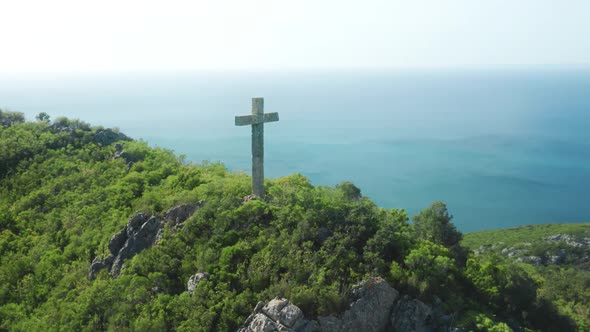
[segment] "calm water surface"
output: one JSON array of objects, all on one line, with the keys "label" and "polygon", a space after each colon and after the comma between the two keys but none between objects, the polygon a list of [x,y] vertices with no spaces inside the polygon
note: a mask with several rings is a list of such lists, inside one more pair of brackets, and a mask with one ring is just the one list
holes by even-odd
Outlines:
[{"label": "calm water surface", "polygon": [[221,161],[232,171],[250,171],[250,129],[245,127],[234,127],[234,115],[249,114],[251,96],[265,97],[265,110],[280,112],[280,122],[265,125],[266,176],[274,178],[298,172],[308,176],[315,185],[332,185],[349,179],[379,205],[387,208],[402,207],[413,215],[437,199],[446,202],[458,228],[464,232],[546,222],[590,222],[590,70],[547,70],[402,71],[381,73],[348,72],[344,73],[148,73],[67,75],[14,75],[0,78],[0,107],[22,112],[30,119],[40,112],[81,119],[94,125],[115,126],[134,138],[142,138],[152,145],[169,148],[193,161]]}]

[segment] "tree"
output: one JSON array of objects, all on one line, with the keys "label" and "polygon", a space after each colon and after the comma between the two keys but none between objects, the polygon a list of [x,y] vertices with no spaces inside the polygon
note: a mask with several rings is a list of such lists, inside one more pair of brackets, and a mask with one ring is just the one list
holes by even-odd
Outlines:
[{"label": "tree", "polygon": [[415,234],[417,238],[430,241],[448,247],[455,246],[462,238],[462,233],[456,230],[455,226],[451,221],[453,217],[448,213],[446,205],[442,202],[436,201],[429,207],[420,212],[418,215],[413,217]]},{"label": "tree", "polygon": [[50,116],[45,112],[40,112],[35,118],[39,121],[49,123],[50,121]]}]

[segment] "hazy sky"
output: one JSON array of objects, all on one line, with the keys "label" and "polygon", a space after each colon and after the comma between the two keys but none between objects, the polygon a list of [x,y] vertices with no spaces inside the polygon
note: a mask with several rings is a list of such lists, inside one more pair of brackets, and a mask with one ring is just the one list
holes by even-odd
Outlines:
[{"label": "hazy sky", "polygon": [[590,0],[362,0],[355,1],[310,0],[236,0],[194,1],[104,0],[97,1],[75,0],[0,0],[0,72],[209,69],[214,70],[253,69],[275,70],[412,67],[436,67],[557,64],[572,65],[590,65]]}]

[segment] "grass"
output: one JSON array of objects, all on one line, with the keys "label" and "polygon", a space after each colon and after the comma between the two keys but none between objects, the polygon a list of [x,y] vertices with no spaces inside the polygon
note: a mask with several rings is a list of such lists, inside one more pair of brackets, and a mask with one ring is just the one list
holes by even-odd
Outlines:
[{"label": "grass", "polygon": [[577,223],[573,224],[549,224],[529,225],[512,228],[496,230],[491,230],[476,232],[465,234],[461,244],[471,249],[476,249],[483,245],[489,245],[501,242],[508,246],[524,242],[533,242],[552,235],[561,234],[567,234],[590,237],[590,223]]}]

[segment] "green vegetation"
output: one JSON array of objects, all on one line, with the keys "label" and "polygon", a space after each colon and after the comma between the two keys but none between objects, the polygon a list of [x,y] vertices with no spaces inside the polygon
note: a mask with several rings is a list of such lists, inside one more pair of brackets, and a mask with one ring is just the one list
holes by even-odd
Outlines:
[{"label": "green vegetation", "polygon": [[[455,229],[445,204],[437,201],[414,218],[413,224],[403,209],[386,210],[369,201],[353,183],[345,182],[335,187],[312,186],[307,178],[297,174],[265,182],[266,200],[243,200],[250,192],[250,177],[227,172],[222,164],[188,164],[168,150],[149,148],[145,142],[132,141],[116,131],[93,127],[81,121],[59,118],[51,122],[48,114],[40,114],[35,122],[25,122],[21,114],[0,112],[0,330],[97,331],[235,331],[260,300],[266,301],[278,295],[288,297],[309,316],[342,312],[351,286],[369,276],[382,275],[395,288],[429,303],[440,302],[440,310],[455,317],[452,324],[469,330],[506,331],[520,327],[532,330],[566,331],[588,327],[588,272],[555,267],[550,274],[541,274],[528,264],[514,264],[498,255],[471,255],[460,244],[461,234]],[[159,243],[126,261],[119,277],[113,279],[104,269],[92,281],[87,277],[93,258],[107,255],[110,237],[121,230],[136,211],[157,215],[178,204],[200,201],[206,202],[179,228],[166,227]],[[186,291],[186,281],[197,272],[207,272],[211,277],[198,283],[192,294]],[[124,154],[115,148],[116,143],[123,147]]]},{"label": "green vegetation", "polygon": [[[498,262],[534,262],[533,266],[521,263],[503,266],[519,266],[526,269],[529,276],[540,286],[538,293],[547,301],[554,304],[559,312],[572,318],[580,331],[590,330],[590,259],[590,223],[578,224],[555,224],[531,225],[501,230],[490,230],[466,234],[461,244],[469,248],[481,252],[480,257],[493,257],[494,261],[479,266],[487,270],[488,278],[476,280],[476,284],[483,285],[499,273],[506,273],[510,271],[500,271]],[[483,286],[493,293],[497,289]],[[465,271],[470,272],[470,260]]]},{"label": "green vegetation", "polygon": [[529,225],[506,229],[496,230],[490,230],[471,233],[465,235],[461,244],[473,250],[483,246],[501,243],[509,246],[525,242],[532,242],[550,236],[557,234],[568,234],[576,236],[586,236],[590,237],[590,223],[579,223],[575,224],[551,224]]}]

